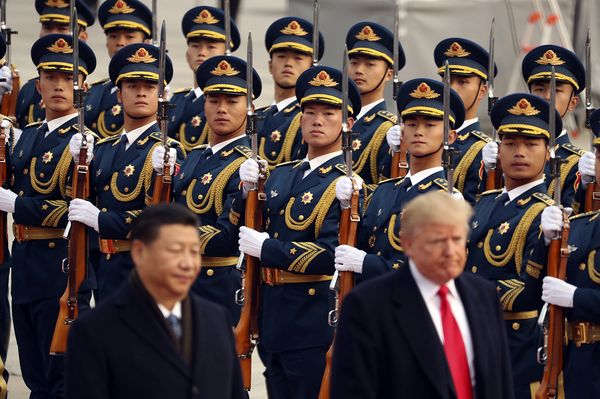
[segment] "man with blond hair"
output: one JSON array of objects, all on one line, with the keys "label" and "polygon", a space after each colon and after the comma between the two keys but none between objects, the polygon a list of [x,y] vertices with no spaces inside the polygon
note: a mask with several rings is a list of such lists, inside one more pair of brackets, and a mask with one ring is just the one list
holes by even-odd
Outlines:
[{"label": "man with blond hair", "polygon": [[397,271],[363,283],[345,298],[337,331],[332,370],[331,398],[438,398],[455,397],[459,399],[484,398],[488,399],[513,398],[511,372],[502,315],[495,289],[492,285],[463,272],[466,260],[466,245],[472,208],[465,201],[453,199],[447,192],[436,191],[417,197],[406,206],[402,214],[400,237],[409,263]]}]

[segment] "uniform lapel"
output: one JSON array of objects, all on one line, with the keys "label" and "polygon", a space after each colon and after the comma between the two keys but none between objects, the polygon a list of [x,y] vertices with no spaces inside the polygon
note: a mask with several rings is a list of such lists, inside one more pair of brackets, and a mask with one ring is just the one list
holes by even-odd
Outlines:
[{"label": "uniform lapel", "polygon": [[56,129],[49,133],[47,137],[41,139],[38,146],[33,150],[33,155],[37,157],[38,156],[51,149],[58,145],[63,137],[64,137],[64,133],[59,133],[65,129],[69,129],[71,125],[75,124],[75,119],[73,118],[62,125]]}]

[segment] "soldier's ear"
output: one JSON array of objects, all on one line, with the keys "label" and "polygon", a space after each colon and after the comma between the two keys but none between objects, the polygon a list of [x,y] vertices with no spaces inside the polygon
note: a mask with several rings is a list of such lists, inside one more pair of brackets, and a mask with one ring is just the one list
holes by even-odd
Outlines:
[{"label": "soldier's ear", "polygon": [[389,67],[389,64],[388,66],[385,77],[385,81],[387,82],[392,80],[394,76],[393,75],[393,69]]},{"label": "soldier's ear", "polygon": [[87,42],[88,38],[88,34],[86,30],[80,28],[79,31],[78,38],[83,41],[86,42]]},{"label": "soldier's ear", "polygon": [[451,129],[449,133],[448,140],[449,144],[453,144],[457,137],[457,131],[455,129]]},{"label": "soldier's ear", "polygon": [[477,99],[479,100],[483,99],[486,95],[488,91],[488,86],[487,82],[483,81],[482,80],[482,84],[480,86]]},{"label": "soldier's ear", "polygon": [[119,104],[123,104],[122,103],[121,86],[119,85],[117,89],[117,99]]},{"label": "soldier's ear", "polygon": [[580,101],[579,97],[575,94],[574,90],[573,88],[573,93],[571,96],[570,103],[569,101],[568,111],[572,111],[578,106]]},{"label": "soldier's ear", "polygon": [[88,83],[84,81],[82,85],[82,87],[84,91],[85,92],[87,93],[89,88]]},{"label": "soldier's ear", "polygon": [[40,75],[38,79],[35,79],[35,87],[37,92],[41,95],[41,89],[40,84],[41,72]]},{"label": "soldier's ear", "polygon": [[347,122],[349,130],[350,128],[351,130],[353,126],[355,121],[353,117],[348,117]]}]

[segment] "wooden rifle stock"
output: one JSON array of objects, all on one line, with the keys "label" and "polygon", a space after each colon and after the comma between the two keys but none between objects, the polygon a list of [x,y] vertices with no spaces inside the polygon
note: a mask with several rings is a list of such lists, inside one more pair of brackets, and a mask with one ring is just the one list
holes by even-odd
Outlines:
[{"label": "wooden rifle stock", "polygon": [[[545,399],[556,398],[558,394],[558,379],[563,367],[563,357],[565,330],[565,324],[564,309],[559,306],[548,304],[548,325],[546,333],[547,337],[546,360],[542,380],[535,394],[536,399]],[[551,241],[549,251],[547,272],[549,276],[564,280],[566,276],[567,261],[569,256],[568,239],[570,228],[568,218],[564,216],[564,222],[561,237]]]},{"label": "wooden rifle stock", "polygon": [[391,170],[391,178],[402,178],[406,176],[408,172],[409,168],[408,159],[408,150],[404,144],[403,142],[398,150],[393,152]]},{"label": "wooden rifle stock", "polygon": [[585,212],[594,211],[600,209],[600,198],[595,198],[595,192],[596,194],[595,188],[596,184],[595,182],[591,182],[586,185],[586,189],[584,209]]},{"label": "wooden rifle stock", "polygon": [[503,187],[502,178],[503,173],[500,165],[498,160],[495,167],[496,168],[491,168],[487,171],[486,188],[485,186],[486,191],[489,190],[499,189],[499,188]]},{"label": "wooden rifle stock", "polygon": [[12,74],[12,83],[13,89],[9,92],[4,94],[2,99],[2,103],[0,109],[0,113],[5,116],[9,117],[13,122],[16,120],[16,110],[17,100],[20,89],[20,75],[17,69],[13,66],[11,66]]},{"label": "wooden rifle stock", "polygon": [[[251,256],[246,256],[246,264],[243,281],[243,304],[239,321],[234,331],[235,335],[236,350],[240,363],[243,386],[248,392],[251,388],[251,379],[252,353],[259,339],[258,319],[259,305],[259,297],[261,280],[259,259]],[[262,229],[263,209],[263,205],[266,200],[264,189],[265,177],[263,172],[259,176],[258,189],[249,191],[245,206],[245,226],[259,231]]]},{"label": "wooden rifle stock", "polygon": [[[172,177],[170,173],[170,165],[166,162],[163,167],[163,174],[157,173],[154,180],[153,194],[151,203],[154,205],[161,203],[166,203],[170,202],[171,198],[171,187]],[[168,147],[166,150],[169,151]]]},{"label": "wooden rifle stock", "polygon": [[[79,222],[71,222],[68,249],[68,257],[63,263],[63,271],[68,270],[67,286],[59,302],[59,311],[50,348],[50,355],[60,355],[66,353],[68,332],[71,324],[78,318],[78,291],[87,274],[88,244],[87,227]],[[87,153],[87,146],[82,146],[79,156],[79,163],[74,166],[73,183],[73,198],[86,199],[88,195],[89,179],[89,168],[86,163]]]},{"label": "wooden rifle stock", "polygon": [[[358,191],[354,191],[351,198],[351,207],[341,211],[341,220],[339,234],[339,245],[345,245],[356,246],[357,238],[357,229],[360,218],[359,211],[359,195]],[[349,271],[339,272],[339,289],[336,295],[336,312],[340,312],[344,297],[351,291],[355,284],[354,273]],[[319,399],[329,399],[330,395],[331,375],[332,359],[335,341],[334,335],[334,341],[326,353],[326,363],[318,398]]]}]

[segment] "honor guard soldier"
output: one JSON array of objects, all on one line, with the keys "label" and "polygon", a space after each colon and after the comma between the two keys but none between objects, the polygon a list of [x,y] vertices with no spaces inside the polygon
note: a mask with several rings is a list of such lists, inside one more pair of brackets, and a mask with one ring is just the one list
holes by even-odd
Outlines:
[{"label": "honor guard soldier", "polygon": [[[70,18],[70,0],[35,0],[35,6],[36,10],[40,16],[41,29],[39,35],[40,38],[49,34],[69,34]],[[41,100],[41,96],[36,87],[37,76],[26,82],[21,88],[17,100],[16,113],[17,125],[20,129],[24,129],[30,123],[43,121],[45,117],[44,105]],[[78,33],[80,40],[86,41],[88,36],[87,28],[94,24],[94,15],[84,2],[80,0],[76,0],[76,6],[78,17],[79,32]]]},{"label": "honor guard soldier", "polygon": [[[434,51],[434,57],[440,76],[444,74],[444,63],[448,59],[451,76],[451,86],[461,98],[465,107],[465,121],[462,126],[457,128],[457,137],[454,146],[458,152],[455,174],[455,186],[463,195],[468,202],[474,205],[480,192],[485,191],[484,168],[482,161],[481,151],[487,142],[491,141],[489,137],[481,131],[478,115],[479,107],[482,100],[487,97],[489,68],[489,53],[479,45],[471,40],[460,38],[449,38],[439,42]],[[497,73],[496,67],[494,68],[494,77]]]},{"label": "honor guard soldier", "polygon": [[[331,295],[328,284],[334,274],[333,251],[338,242],[338,227],[341,207],[335,196],[335,186],[337,179],[345,174],[341,149],[342,109],[342,72],[331,67],[317,66],[307,70],[297,79],[296,94],[302,107],[301,128],[303,139],[308,145],[307,158],[282,164],[273,170],[265,184],[266,202],[264,207],[265,233],[245,227],[240,228],[239,250],[260,260],[262,279],[260,297],[259,354],[266,367],[265,374],[269,398],[304,399],[317,398],[325,366],[325,356],[332,339],[332,329],[328,324]],[[249,159],[242,164],[240,175],[244,187],[253,187],[258,183],[259,168],[256,161]],[[349,115],[358,114],[361,107],[359,91],[349,78]],[[349,116],[347,123],[351,127],[354,120]],[[234,209],[239,215],[242,209]]]},{"label": "honor guard soldier", "polygon": [[[182,29],[188,41],[186,56],[191,69],[195,71],[205,61],[211,57],[219,55],[225,55],[226,49],[225,43],[226,39],[224,11],[216,8],[205,6],[199,6],[188,11],[185,15],[182,22]],[[171,102],[178,105],[170,111],[171,134],[179,140],[187,152],[198,145],[207,144],[209,129],[204,111],[204,97],[201,89],[195,86],[195,89],[176,93]],[[240,37],[238,29],[234,22],[230,20],[231,35],[230,42],[231,50],[235,51],[240,45]]]},{"label": "honor guard soldier", "polygon": [[500,138],[498,155],[503,169],[505,188],[483,192],[477,204],[472,222],[472,231],[468,249],[467,270],[495,283],[500,296],[500,301],[504,310],[515,388],[516,398],[531,398],[541,377],[542,367],[536,360],[536,352],[541,338],[537,324],[538,312],[541,307],[541,277],[544,273],[548,250],[545,241],[550,240],[551,232],[544,231],[544,237],[540,232],[542,210],[555,202],[546,194],[547,188],[544,179],[544,166],[549,157],[549,112],[556,112],[556,135],[560,134],[562,126],[558,112],[550,109],[547,101],[535,95],[517,93],[501,98],[492,109],[492,122]]},{"label": "honor guard soldier", "polygon": [[[393,79],[393,66],[394,34],[386,28],[374,22],[360,22],[350,28],[346,37],[346,43],[350,60],[349,71],[351,77],[358,87],[361,94],[361,101],[363,105],[361,113],[357,115],[353,130],[357,137],[352,141],[353,149],[354,171],[359,174],[367,185],[375,186],[379,181],[391,177],[391,158],[389,146],[386,140],[386,132],[397,123],[397,116],[387,111],[384,95],[385,84]],[[398,42],[398,70],[402,69],[406,61],[402,46]]]},{"label": "honor guard soldier", "polygon": [[[556,108],[563,120],[569,112],[573,112],[579,103],[579,93],[585,89],[585,70],[583,65],[576,54],[564,48],[553,45],[544,45],[531,50],[524,58],[522,64],[522,74],[529,88],[530,93],[549,100],[550,96],[550,70],[553,65],[556,70]],[[564,129],[556,139],[557,148],[557,155],[565,162],[561,167],[561,180],[562,186],[561,201],[564,206],[571,207],[574,199],[574,194],[580,183],[577,165],[584,152],[570,142],[566,129]],[[484,160],[487,164],[486,158],[495,163],[498,145],[488,144],[484,154]],[[545,174],[549,196],[553,195],[554,187],[551,183],[549,166],[546,165]]]},{"label": "honor guard soldier", "polygon": [[[152,13],[143,3],[137,0],[106,0],[100,7],[98,11],[99,22],[106,36],[106,48],[111,59],[121,48],[130,44],[146,42],[152,35]],[[117,135],[122,131],[124,121],[123,108],[122,104],[117,101],[117,88],[108,77],[92,83],[85,101],[85,120],[86,126],[96,133],[101,138]]]},{"label": "honor guard soldier", "polygon": [[[31,48],[31,57],[40,74],[35,84],[46,107],[46,120],[27,125],[9,157],[10,171],[10,189],[0,188],[0,210],[14,215],[13,231],[15,239],[12,248],[12,304],[14,328],[19,348],[19,358],[24,381],[31,392],[31,397],[63,397],[63,357],[49,355],[50,344],[59,310],[59,300],[67,284],[67,275],[63,271],[63,261],[67,256],[67,241],[62,238],[67,221],[67,179],[73,168],[73,160],[68,148],[69,140],[77,131],[77,112],[73,105],[73,39],[71,35],[51,34],[38,39]],[[79,70],[82,80],[95,69],[96,59],[91,49],[80,39],[79,44]],[[89,308],[90,290],[96,284],[91,272],[79,291],[78,306],[81,313]]]},{"label": "honor guard soldier", "polygon": [[[189,133],[190,138],[194,143],[202,134],[202,129],[198,134],[199,122],[205,120],[201,114],[203,112],[205,99],[202,90],[197,83],[196,72],[203,62],[214,56],[225,55],[226,50],[225,39],[225,19],[224,12],[217,8],[206,6],[198,6],[187,11],[182,20],[182,30],[187,42],[186,58],[188,65],[194,76],[193,88],[188,88],[176,90],[170,100],[169,119],[169,136],[176,138],[189,150],[193,148],[194,144],[186,144],[186,128]],[[232,18],[230,22],[231,32],[231,50],[234,51],[239,47],[240,41],[239,31]],[[203,129],[208,129],[206,123],[201,123]],[[206,143],[205,136],[202,143]]]},{"label": "honor guard soldier", "polygon": [[[600,233],[599,210],[594,210],[571,217],[570,221],[569,246],[571,250],[568,259],[566,281],[547,276],[543,281],[542,301],[566,308],[566,315],[568,322],[566,326],[568,342],[565,353],[563,370],[565,395],[566,399],[600,397],[600,385],[597,377],[600,371],[600,359],[597,355],[600,341],[600,246],[598,240]],[[562,230],[562,212],[556,205],[545,209],[546,218],[542,219],[542,229],[547,230]],[[596,150],[600,144],[600,110],[595,110],[590,119],[590,125],[595,137],[593,143]],[[587,175],[593,177],[600,173],[600,158],[595,158],[594,172]]]},{"label": "honor guard soldier", "polygon": [[[265,45],[270,57],[269,64],[269,71],[272,76],[274,84],[274,100],[270,107],[263,108],[257,111],[259,122],[258,132],[259,136],[259,156],[268,162],[269,170],[282,163],[304,158],[307,150],[307,144],[303,142],[300,130],[301,107],[295,95],[296,82],[299,76],[310,67],[313,60],[313,24],[299,17],[284,17],[271,24],[267,30],[265,37]],[[321,59],[325,48],[323,36],[319,31],[319,53],[316,59]]]},{"label": "honor guard soldier", "polygon": [[[151,201],[154,178],[152,155],[154,147],[161,145],[161,133],[157,123],[159,64],[159,48],[153,45],[140,43],[126,46],[113,56],[109,65],[109,74],[112,84],[118,88],[117,95],[119,103],[123,105],[124,122],[122,134],[101,140],[96,144],[91,168],[90,201],[76,199],[71,202],[69,209],[69,219],[83,223],[98,233],[101,256],[98,265],[98,297],[103,299],[115,292],[126,279],[133,266],[130,254],[130,243],[128,236],[133,221]],[[177,156],[170,159],[175,175],[184,156],[180,144],[170,139],[166,142],[177,150]],[[166,55],[165,85],[171,80],[173,72],[171,60]],[[81,136],[75,136],[70,145],[71,153],[80,153]]]},{"label": "honor guard soldier", "polygon": [[[439,190],[448,190],[446,175],[442,166],[443,140],[443,83],[429,79],[414,79],[402,84],[397,97],[397,109],[404,122],[403,140],[408,141],[408,149],[411,155],[410,169],[406,177],[390,179],[381,182],[368,199],[358,234],[357,247],[342,245],[337,247],[335,253],[335,268],[340,271],[351,271],[360,274],[360,279],[366,279],[400,267],[407,261],[399,239],[400,223],[400,213],[412,199],[427,192]],[[450,89],[450,113],[449,117],[451,129],[462,124],[464,119],[464,109],[462,101],[456,92]],[[349,200],[352,190],[352,183],[347,179],[342,179],[338,185],[337,194],[339,200]],[[453,129],[449,135],[449,142],[455,141],[456,133]]]},{"label": "honor guard soldier", "polygon": [[[241,274],[236,268],[239,256],[237,245],[237,235],[238,227],[230,222],[230,211],[233,201],[238,194],[240,184],[239,167],[251,154],[246,130],[246,96],[251,95],[255,99],[261,94],[261,83],[259,75],[254,71],[253,75],[253,93],[248,94],[246,86],[246,62],[234,56],[215,56],[203,63],[196,71],[196,79],[205,97],[205,113],[209,128],[208,145],[198,146],[191,150],[181,168],[178,178],[173,182],[173,200],[187,207],[201,220],[200,232],[202,259],[202,271],[192,289],[196,294],[219,304],[228,309],[231,322],[236,325],[240,316],[240,307],[235,301],[235,294],[241,287]],[[164,162],[164,147],[156,147],[153,158],[156,170],[161,170]]]}]

